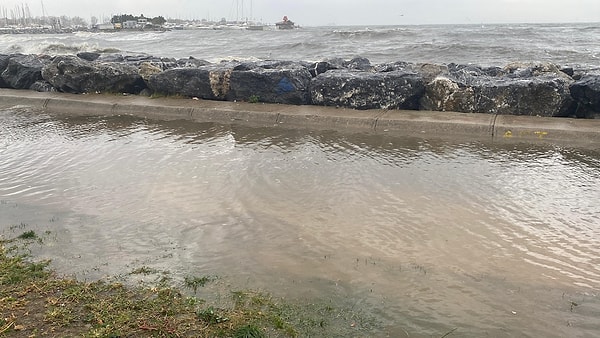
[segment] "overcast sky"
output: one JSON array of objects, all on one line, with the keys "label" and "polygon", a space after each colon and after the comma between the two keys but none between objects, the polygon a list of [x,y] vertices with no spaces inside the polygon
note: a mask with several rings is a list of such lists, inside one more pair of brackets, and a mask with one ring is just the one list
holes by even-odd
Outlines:
[{"label": "overcast sky", "polygon": [[[42,3],[48,16],[81,16],[89,22],[91,16],[109,19],[114,14],[143,14],[148,17],[160,16],[184,19],[199,19],[206,18],[218,20],[224,17],[233,21],[238,17],[253,17],[266,23],[278,22],[284,14],[300,25],[310,26],[336,24],[341,25],[370,25],[381,24],[392,25],[415,24],[474,23],[588,22],[600,22],[600,0],[357,0],[180,0],[5,0],[0,0],[0,8],[7,9],[9,18],[11,9],[26,3],[33,16],[42,16]],[[235,3],[244,3],[244,11]]]}]

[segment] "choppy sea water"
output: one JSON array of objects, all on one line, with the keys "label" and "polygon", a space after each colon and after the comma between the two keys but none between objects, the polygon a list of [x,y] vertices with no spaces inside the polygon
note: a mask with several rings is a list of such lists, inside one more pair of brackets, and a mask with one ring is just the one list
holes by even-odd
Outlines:
[{"label": "choppy sea water", "polygon": [[256,288],[293,299],[330,301],[378,317],[370,331],[357,331],[358,336],[439,337],[449,332],[462,337],[595,337],[600,330],[600,151],[545,144],[500,144],[315,131],[275,129],[176,121],[162,122],[125,117],[53,117],[23,107],[0,109],[0,234],[9,237],[30,229],[44,235],[44,242],[31,248],[37,256],[51,259],[58,272],[89,279],[126,275],[143,266],[165,272],[176,282],[187,276],[218,276],[235,287]]},{"label": "choppy sea water", "polygon": [[550,62],[565,66],[577,66],[598,68],[600,55],[600,23],[579,24],[534,24],[387,26],[310,27],[289,31],[268,30],[262,31],[234,30],[176,30],[159,33],[155,32],[79,33],[55,35],[0,35],[0,53],[74,54],[81,51],[97,51],[109,53],[147,54],[159,57],[187,58],[191,56],[216,62],[225,59],[269,59],[314,61],[336,57],[348,59],[357,56],[363,56],[375,63],[402,61],[413,62],[474,64],[484,66],[502,66],[515,62]]}]

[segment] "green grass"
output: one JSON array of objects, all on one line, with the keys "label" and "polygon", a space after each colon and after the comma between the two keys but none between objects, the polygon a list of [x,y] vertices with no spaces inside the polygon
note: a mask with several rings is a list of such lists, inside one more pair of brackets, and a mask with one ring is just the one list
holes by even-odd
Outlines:
[{"label": "green grass", "polygon": [[249,95],[248,102],[251,103],[259,103],[260,101],[260,97],[256,95],[251,95],[250,97]]},{"label": "green grass", "polygon": [[203,287],[209,282],[213,280],[215,278],[207,277],[208,276],[199,277],[185,276],[184,279],[184,284],[186,287],[192,289],[196,294],[199,287]]},{"label": "green grass", "polygon": [[[101,281],[85,282],[59,276],[48,268],[50,261],[35,262],[31,257],[20,253],[38,236],[29,231],[13,240],[0,241],[0,337],[76,336],[81,337],[123,337],[127,336],[144,337],[285,337],[354,336],[359,332],[363,333],[373,327],[370,319],[344,309],[336,309],[329,304],[305,304],[286,301],[262,292],[247,290],[224,291],[229,295],[211,303],[195,297],[186,296],[182,290],[162,284],[155,286],[130,286],[120,283]],[[186,277],[185,286],[194,290],[216,280],[216,277]],[[131,272],[138,274],[162,273],[156,270],[143,266]],[[355,327],[349,323],[361,323]]]},{"label": "green grass", "polygon": [[19,239],[34,239],[38,238],[37,234],[32,230],[28,230],[30,231],[27,231],[18,236]]}]

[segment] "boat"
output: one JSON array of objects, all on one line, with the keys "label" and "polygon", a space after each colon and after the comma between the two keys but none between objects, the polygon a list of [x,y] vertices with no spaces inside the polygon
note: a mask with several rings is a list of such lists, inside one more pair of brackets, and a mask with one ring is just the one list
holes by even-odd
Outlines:
[{"label": "boat", "polygon": [[278,29],[288,29],[286,30],[298,28],[293,21],[289,20],[287,16],[284,16],[282,20],[283,21],[278,22],[275,24]]},{"label": "boat", "polygon": [[259,22],[254,21],[252,18],[253,3],[250,0],[250,16],[245,16],[244,12],[247,9],[244,0],[233,0],[232,7],[232,12],[236,12],[235,19],[236,20],[226,21],[224,17],[221,21],[227,28],[232,29],[239,29],[257,31],[261,31],[265,29],[265,25]]},{"label": "boat", "polygon": [[260,31],[264,30],[264,25],[255,23],[249,23],[246,27],[247,30]]}]

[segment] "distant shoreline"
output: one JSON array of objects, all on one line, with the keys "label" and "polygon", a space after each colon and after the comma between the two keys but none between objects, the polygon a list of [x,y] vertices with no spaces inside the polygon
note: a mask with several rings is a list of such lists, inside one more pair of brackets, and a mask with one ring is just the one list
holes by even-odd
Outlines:
[{"label": "distant shoreline", "polygon": [[[179,27],[181,24],[193,26],[202,25],[202,21],[190,20],[177,20],[181,22],[174,25],[166,25],[159,27],[142,29],[126,28],[99,29],[92,26],[78,27],[53,28],[34,26],[30,27],[24,26],[18,26],[0,27],[0,35],[13,34],[70,34],[78,32],[89,32],[93,33],[110,32],[134,32],[139,31],[143,32],[156,31],[162,32],[167,31],[174,31],[180,29],[175,27]],[[374,28],[397,27],[458,27],[517,26],[523,25],[546,26],[552,26],[564,24],[567,25],[600,25],[600,22],[542,22],[538,23],[516,22],[514,23],[435,23],[411,24],[360,24],[344,25],[332,23],[320,25],[303,25],[302,28],[330,28],[334,29],[339,28],[350,27],[354,28],[361,27],[365,29]],[[204,29],[211,27],[211,23],[215,27],[226,27],[226,25],[218,25],[214,22],[209,22]],[[276,24],[260,24],[264,26],[273,26]]]}]

